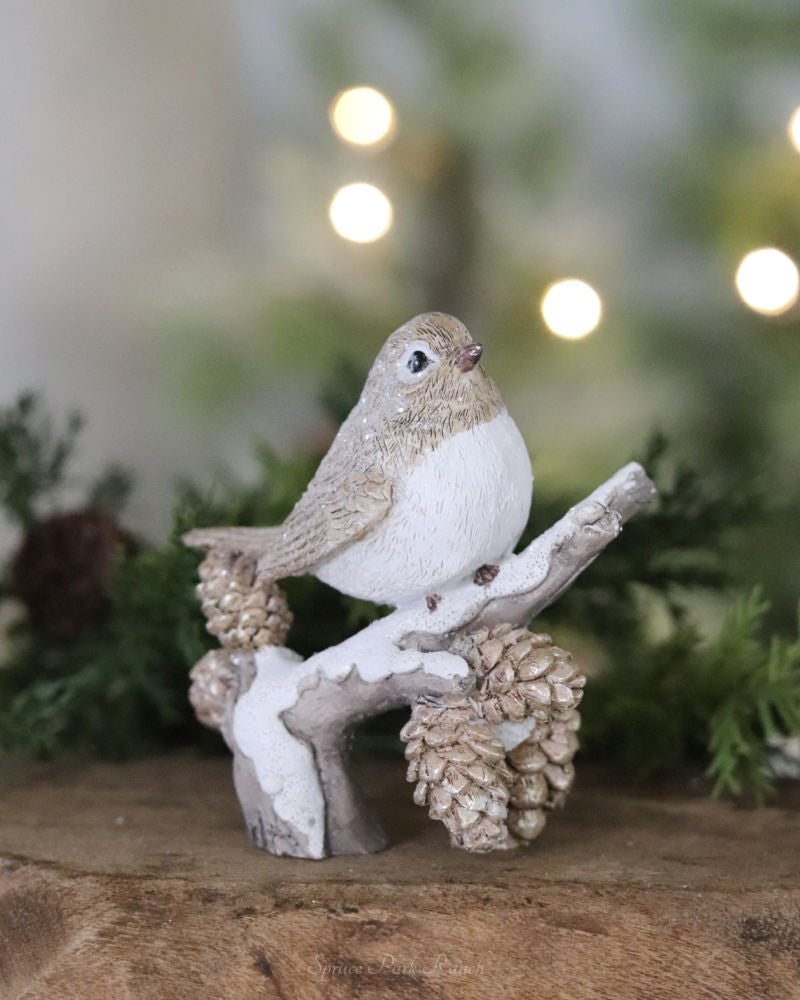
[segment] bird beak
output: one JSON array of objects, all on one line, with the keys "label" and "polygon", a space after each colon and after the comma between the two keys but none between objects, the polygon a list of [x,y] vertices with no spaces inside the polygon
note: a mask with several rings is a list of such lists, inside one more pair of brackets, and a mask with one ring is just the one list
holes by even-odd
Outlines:
[{"label": "bird beak", "polygon": [[455,362],[456,367],[462,372],[466,373],[472,370],[481,358],[483,350],[482,345],[475,343],[463,347],[456,355]]}]

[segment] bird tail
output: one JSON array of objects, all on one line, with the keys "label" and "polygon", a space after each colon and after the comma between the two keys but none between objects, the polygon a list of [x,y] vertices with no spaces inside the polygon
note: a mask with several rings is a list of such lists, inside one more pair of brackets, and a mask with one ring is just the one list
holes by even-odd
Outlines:
[{"label": "bird tail", "polygon": [[222,549],[234,552],[261,555],[280,538],[280,528],[212,527],[193,529],[183,535],[182,540],[188,547],[204,549]]}]

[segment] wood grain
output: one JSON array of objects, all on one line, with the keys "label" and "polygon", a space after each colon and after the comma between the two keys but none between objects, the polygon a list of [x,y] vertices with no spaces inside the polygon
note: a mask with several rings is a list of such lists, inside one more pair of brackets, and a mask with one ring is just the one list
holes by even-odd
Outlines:
[{"label": "wood grain", "polygon": [[778,806],[752,812],[685,793],[635,795],[618,788],[619,778],[583,774],[568,807],[531,849],[476,857],[448,848],[444,831],[411,804],[401,762],[390,762],[364,775],[395,846],[378,855],[312,861],[273,857],[250,847],[232,788],[229,760],[173,757],[122,765],[42,766],[7,772],[0,789],[0,997],[4,1000],[248,1000],[252,998],[487,998],[526,997],[610,1000],[633,998],[800,998],[800,797],[796,788],[785,791]]}]

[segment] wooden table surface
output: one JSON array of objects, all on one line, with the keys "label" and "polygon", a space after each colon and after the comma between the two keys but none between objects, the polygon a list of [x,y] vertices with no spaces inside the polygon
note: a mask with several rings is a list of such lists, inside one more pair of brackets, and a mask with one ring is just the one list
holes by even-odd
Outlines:
[{"label": "wooden table surface", "polygon": [[371,767],[364,774],[394,843],[381,855],[313,861],[271,857],[248,845],[226,760],[175,756],[124,764],[38,765],[9,771],[0,782],[0,999],[5,1000],[206,1000],[378,998],[563,998],[567,1000],[644,998],[800,998],[800,788],[789,788],[773,807],[750,811],[685,793],[633,794],[607,774],[582,775],[565,811],[554,816],[541,839],[530,849],[476,856],[448,848],[445,831],[413,805],[398,760]]}]

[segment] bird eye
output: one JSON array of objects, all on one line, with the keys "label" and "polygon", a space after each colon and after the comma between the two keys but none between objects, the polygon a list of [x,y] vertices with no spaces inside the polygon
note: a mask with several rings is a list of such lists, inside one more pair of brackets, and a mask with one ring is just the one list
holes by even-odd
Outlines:
[{"label": "bird eye", "polygon": [[421,371],[429,365],[429,358],[420,350],[415,350],[411,355],[407,363],[407,367],[412,374],[415,374]]}]

